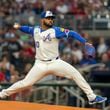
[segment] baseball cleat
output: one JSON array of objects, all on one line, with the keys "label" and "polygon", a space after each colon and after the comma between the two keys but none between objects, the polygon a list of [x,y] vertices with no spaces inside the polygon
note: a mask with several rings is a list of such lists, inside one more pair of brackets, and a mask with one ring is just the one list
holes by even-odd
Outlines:
[{"label": "baseball cleat", "polygon": [[94,100],[90,101],[89,102],[90,105],[97,103],[102,103],[106,101],[108,99],[106,97],[98,96],[96,96],[96,98]]}]

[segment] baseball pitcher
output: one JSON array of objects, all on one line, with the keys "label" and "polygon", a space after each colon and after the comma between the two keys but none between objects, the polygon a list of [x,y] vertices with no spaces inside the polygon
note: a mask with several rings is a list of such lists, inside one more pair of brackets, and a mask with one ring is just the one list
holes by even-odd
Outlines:
[{"label": "baseball pitcher", "polygon": [[59,54],[58,48],[59,40],[64,37],[68,39],[68,37],[71,37],[79,41],[84,45],[86,53],[88,56],[92,56],[95,54],[95,50],[92,44],[87,43],[87,41],[76,32],[71,30],[58,27],[54,26],[55,15],[50,11],[45,11],[41,13],[41,22],[40,26],[31,27],[27,26],[21,26],[20,24],[16,23],[14,24],[14,28],[19,30],[25,33],[32,35],[33,38],[35,42],[36,55],[35,56],[35,62],[32,68],[23,80],[17,82],[10,87],[6,89],[3,89],[0,93],[0,98],[5,98],[3,97],[9,96],[14,93],[18,92],[28,87],[33,85],[33,84],[41,79],[47,75],[52,74],[58,76],[67,78],[75,81],[75,82],[84,92],[86,94],[89,101],[89,104],[100,103],[106,101],[107,99],[106,97],[98,96],[95,94],[89,85],[78,71],[77,69],[76,69],[71,65],[64,61],[60,59]]}]

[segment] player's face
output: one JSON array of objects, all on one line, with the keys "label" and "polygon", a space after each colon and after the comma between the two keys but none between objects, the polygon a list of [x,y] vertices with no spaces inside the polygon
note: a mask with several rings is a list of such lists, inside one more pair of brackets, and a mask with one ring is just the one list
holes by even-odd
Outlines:
[{"label": "player's face", "polygon": [[54,22],[54,18],[50,17],[46,17],[48,18],[44,18],[43,21],[43,25],[44,25],[49,28],[51,28],[53,26]]}]

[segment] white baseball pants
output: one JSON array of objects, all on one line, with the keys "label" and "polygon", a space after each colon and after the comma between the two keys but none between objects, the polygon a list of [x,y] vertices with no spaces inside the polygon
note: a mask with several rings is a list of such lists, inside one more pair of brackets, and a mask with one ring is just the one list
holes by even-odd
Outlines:
[{"label": "white baseball pants", "polygon": [[88,100],[92,100],[95,99],[96,95],[93,92],[93,91],[89,85],[78,71],[72,66],[64,61],[60,60],[62,59],[56,59],[58,60],[54,60],[46,62],[38,60],[36,60],[34,66],[32,68],[23,80],[19,81],[15,83],[7,89],[3,89],[0,93],[0,97],[3,98],[7,96],[9,96],[14,93],[18,92],[30,86],[31,86],[42,78],[49,74],[52,74],[58,76],[65,77],[69,79],[74,80],[78,86],[82,89],[87,96],[88,98]]}]

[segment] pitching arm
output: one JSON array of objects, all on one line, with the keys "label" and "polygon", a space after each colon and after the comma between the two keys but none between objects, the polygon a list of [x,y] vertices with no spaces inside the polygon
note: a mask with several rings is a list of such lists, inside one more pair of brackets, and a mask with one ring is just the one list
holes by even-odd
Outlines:
[{"label": "pitching arm", "polygon": [[15,23],[13,27],[16,29],[18,29],[23,32],[29,34],[33,35],[34,29],[33,27],[25,26],[21,26],[20,24],[16,23]]}]

